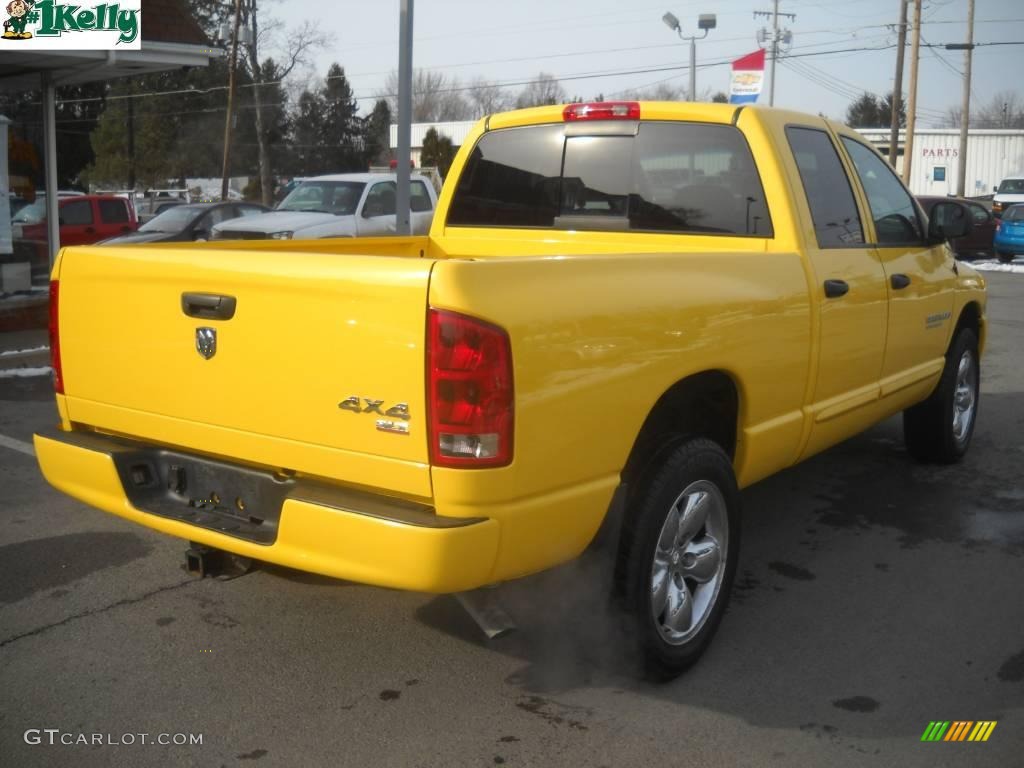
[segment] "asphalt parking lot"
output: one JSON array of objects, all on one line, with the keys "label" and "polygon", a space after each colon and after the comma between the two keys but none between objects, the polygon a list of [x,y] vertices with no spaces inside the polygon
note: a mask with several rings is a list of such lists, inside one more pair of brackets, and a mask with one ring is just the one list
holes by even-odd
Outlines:
[{"label": "asphalt parking lot", "polygon": [[[972,450],[962,465],[944,468],[915,465],[905,453],[896,419],[744,492],[744,546],[731,607],[708,654],[695,669],[669,685],[637,682],[622,659],[614,622],[595,595],[602,577],[589,560],[501,588],[502,600],[521,626],[517,633],[488,643],[453,598],[370,589],[273,567],[231,581],[193,580],[182,571],[184,544],[83,506],[48,487],[30,456],[0,444],[0,765],[521,766],[853,766],[1024,766],[1024,339],[1024,275],[989,274],[989,347],[983,365],[981,408]],[[0,434],[21,442],[54,420],[48,378],[0,379]],[[998,722],[986,743],[921,743],[926,726],[933,720]],[[110,744],[25,743],[32,729],[103,736]],[[142,745],[141,734],[201,735],[202,745]]]}]

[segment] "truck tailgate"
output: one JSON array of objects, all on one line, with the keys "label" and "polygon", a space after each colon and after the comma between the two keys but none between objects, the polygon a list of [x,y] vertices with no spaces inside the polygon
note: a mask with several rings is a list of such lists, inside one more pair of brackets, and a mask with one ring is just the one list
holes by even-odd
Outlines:
[{"label": "truck tailgate", "polygon": [[[116,246],[65,249],[60,264],[60,337],[68,419],[103,430],[247,462],[326,477],[412,496],[430,496],[426,433],[424,348],[427,294],[432,261],[417,257],[407,258],[259,250],[155,249]],[[209,311],[183,305],[183,294],[233,297],[234,316],[218,319],[201,315]]]}]

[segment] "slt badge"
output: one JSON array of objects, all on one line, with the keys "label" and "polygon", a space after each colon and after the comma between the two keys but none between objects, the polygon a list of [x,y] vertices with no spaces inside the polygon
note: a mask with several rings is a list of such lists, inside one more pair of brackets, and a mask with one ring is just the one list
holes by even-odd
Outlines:
[{"label": "slt badge", "polygon": [[364,413],[373,413],[386,418],[379,418],[376,422],[376,430],[398,434],[409,434],[409,424],[410,416],[407,403],[398,403],[384,411],[380,410],[385,401],[351,396],[337,404],[340,409],[359,414]]}]

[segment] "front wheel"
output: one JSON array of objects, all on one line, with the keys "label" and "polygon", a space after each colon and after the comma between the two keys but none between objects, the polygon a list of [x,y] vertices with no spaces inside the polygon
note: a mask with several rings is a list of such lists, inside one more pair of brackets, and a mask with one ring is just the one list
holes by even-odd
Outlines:
[{"label": "front wheel", "polygon": [[999,261],[1002,263],[1009,263],[1013,262],[1014,258],[1014,254],[1010,252],[998,251],[996,253]]},{"label": "front wheel", "polygon": [[904,411],[903,420],[905,441],[910,454],[920,461],[939,463],[955,463],[966,454],[973,433],[978,410],[980,373],[977,338],[972,330],[964,328],[957,334],[946,356],[946,362],[937,388],[927,400]]},{"label": "front wheel", "polygon": [[677,676],[696,661],[710,643],[725,610],[736,568],[740,537],[739,494],[729,458],[717,444],[705,439],[691,439],[677,446],[641,480],[632,501],[623,533],[623,566],[619,575],[619,592],[625,601],[645,671],[651,677],[664,680]]}]

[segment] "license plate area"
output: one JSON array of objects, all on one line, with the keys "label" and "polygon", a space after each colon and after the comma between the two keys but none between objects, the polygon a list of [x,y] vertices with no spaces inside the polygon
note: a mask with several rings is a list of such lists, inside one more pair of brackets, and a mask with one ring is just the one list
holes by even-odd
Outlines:
[{"label": "license plate area", "polygon": [[283,502],[296,485],[296,480],[264,471],[225,463],[164,449],[131,449],[114,452],[113,459],[126,494],[132,505],[143,511],[269,546],[276,541]]}]

